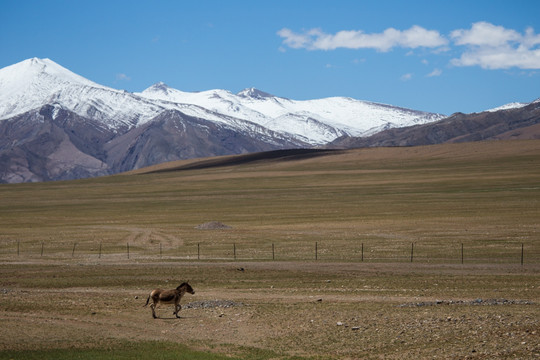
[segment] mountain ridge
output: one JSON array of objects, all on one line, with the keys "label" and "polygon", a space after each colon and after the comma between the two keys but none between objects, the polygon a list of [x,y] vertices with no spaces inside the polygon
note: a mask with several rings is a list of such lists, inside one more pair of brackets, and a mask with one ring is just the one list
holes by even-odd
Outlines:
[{"label": "mountain ridge", "polygon": [[416,123],[425,123],[441,119],[444,115],[425,112],[384,104],[343,97],[333,97],[310,100],[294,100],[276,96],[254,88],[245,89],[235,95],[229,91],[216,89],[198,92],[186,92],[171,88],[161,82],[153,85],[141,92],[135,94],[149,99],[166,101],[172,103],[193,105],[232,117],[250,121],[269,128],[274,131],[291,133],[291,135],[300,137],[313,145],[322,145],[340,136],[347,135],[359,135],[372,132],[376,129],[398,126]]},{"label": "mountain ridge", "polygon": [[536,100],[524,106],[503,107],[503,109],[497,111],[487,110],[483,112],[470,114],[456,113],[444,119],[427,124],[385,130],[366,137],[354,137],[344,136],[328,144],[328,148],[342,148],[412,146],[481,141],[491,140],[532,139],[540,139],[540,100]]},{"label": "mountain ridge", "polygon": [[[420,128],[449,119],[443,115],[344,97],[333,97],[309,100],[294,100],[272,95],[252,87],[236,93],[218,89],[195,92],[186,92],[169,87],[164,82],[158,82],[138,94],[106,87],[78,75],[48,59],[32,58],[10,66],[0,69],[0,182],[19,182],[64,180],[113,174],[165,162],[193,158],[252,153],[288,149],[338,147],[349,147],[366,143],[354,139],[374,139],[385,134],[392,136],[410,131],[401,129]],[[380,144],[400,144],[400,142],[379,141]],[[510,112],[527,107],[511,106]],[[493,117],[504,112],[495,110]],[[401,141],[407,145],[415,142]]]},{"label": "mountain ridge", "polygon": [[286,132],[292,136],[302,137],[302,141],[315,145],[324,144],[342,135],[359,135],[376,127],[400,126],[433,121],[445,115],[430,113],[348,98],[338,97],[299,101],[278,97],[254,88],[248,88],[236,94],[226,90],[217,89],[198,92],[186,92],[168,87],[162,82],[154,84],[142,92],[132,93],[103,86],[86,79],[57,64],[51,60],[34,58],[23,61],[0,70],[0,120],[12,117],[48,104],[54,104],[76,113],[80,116],[97,118],[112,128],[120,126],[140,126],[166,110],[179,110],[190,116],[200,117],[219,122],[228,122],[232,118],[251,122],[277,132]]}]

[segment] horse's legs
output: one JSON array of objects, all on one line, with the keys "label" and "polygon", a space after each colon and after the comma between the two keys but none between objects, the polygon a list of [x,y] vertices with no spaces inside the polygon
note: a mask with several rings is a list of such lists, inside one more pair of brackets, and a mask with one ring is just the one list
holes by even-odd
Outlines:
[{"label": "horse's legs", "polygon": [[155,312],[156,304],[155,302],[151,304],[150,305],[152,311],[152,315],[155,320],[157,317]]},{"label": "horse's legs", "polygon": [[179,304],[175,304],[175,311],[174,313],[178,319],[179,317],[180,319],[179,312],[181,309],[181,305]]}]

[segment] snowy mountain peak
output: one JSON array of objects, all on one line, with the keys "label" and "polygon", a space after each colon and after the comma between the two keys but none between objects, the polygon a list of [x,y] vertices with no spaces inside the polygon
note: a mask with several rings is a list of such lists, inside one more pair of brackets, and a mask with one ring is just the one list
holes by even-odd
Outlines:
[{"label": "snowy mountain peak", "polygon": [[159,82],[155,84],[146,89],[145,92],[152,93],[161,93],[168,94],[170,89],[171,89],[168,85],[163,82]]},{"label": "snowy mountain peak", "polygon": [[239,96],[245,98],[261,99],[274,97],[274,96],[268,93],[262,91],[252,87],[251,88],[247,88],[236,94]]},{"label": "snowy mountain peak", "polygon": [[505,110],[509,110],[521,108],[526,106],[530,104],[529,103],[513,102],[514,103],[509,103],[498,107],[486,110],[484,111],[489,112],[495,112]]},{"label": "snowy mountain peak", "polygon": [[68,93],[73,93],[75,89],[99,89],[113,91],[118,91],[100,85],[74,73],[49,59],[31,58],[7,67],[0,69],[0,119],[11,117],[56,101],[64,95]]},{"label": "snowy mountain peak", "polygon": [[31,58],[7,67],[0,69],[0,86],[5,86],[19,84],[21,88],[32,84],[36,86],[49,86],[53,83],[65,85],[69,83],[97,87],[104,87],[74,73],[51,60],[47,58],[42,59],[38,58]]},{"label": "snowy mountain peak", "polygon": [[514,102],[510,103],[494,108],[486,110],[483,111],[487,112],[495,112],[499,111],[508,110],[518,109],[527,106],[531,104],[540,103],[540,98],[539,98],[529,103],[521,102]]}]

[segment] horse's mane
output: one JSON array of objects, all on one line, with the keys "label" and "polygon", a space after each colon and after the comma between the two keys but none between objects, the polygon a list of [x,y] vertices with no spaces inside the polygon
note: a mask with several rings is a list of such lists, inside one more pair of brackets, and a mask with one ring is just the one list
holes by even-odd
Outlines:
[{"label": "horse's mane", "polygon": [[187,283],[189,282],[184,282],[180,284],[177,288],[177,290],[180,290],[182,287],[187,286],[191,286]]}]

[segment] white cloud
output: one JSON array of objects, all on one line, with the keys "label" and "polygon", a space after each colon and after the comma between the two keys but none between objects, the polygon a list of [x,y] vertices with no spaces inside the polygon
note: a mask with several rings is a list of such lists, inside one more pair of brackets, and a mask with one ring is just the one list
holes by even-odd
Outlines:
[{"label": "white cloud", "polygon": [[[451,49],[461,53],[456,57],[450,60],[451,65],[462,67],[469,66],[479,66],[485,69],[502,69],[517,68],[527,70],[540,69],[540,34],[536,34],[533,28],[529,27],[523,32],[482,21],[471,24],[470,29],[459,29],[451,31],[448,37],[443,36],[436,30],[429,30],[417,25],[403,31],[392,28],[388,28],[381,33],[366,33],[360,30],[347,30],[339,31],[334,34],[328,34],[316,28],[297,33],[287,28],[280,29],[277,33],[284,40],[280,49],[283,53],[286,47],[295,49],[322,50],[331,51],[339,48],[354,49],[374,49],[381,52],[387,52],[397,47],[408,49],[429,48],[432,55],[436,55]],[[439,76],[443,71],[436,69],[427,76]],[[423,63],[427,65],[428,61],[423,59]]]},{"label": "white cloud", "polygon": [[470,30],[459,29],[452,31],[450,35],[456,45],[490,46],[495,47],[507,44],[510,41],[515,41],[520,39],[520,35],[514,30],[508,30],[501,26],[496,26],[486,22],[478,22],[473,24]]},{"label": "white cloud", "polygon": [[442,74],[442,70],[441,70],[437,68],[435,68],[432,72],[425,76],[430,77],[436,77],[441,75]]},{"label": "white cloud", "polygon": [[486,48],[476,49],[463,53],[460,58],[451,59],[451,64],[458,66],[479,66],[485,69],[508,69],[514,67],[522,69],[540,69],[540,49],[533,50],[520,48],[516,49],[511,47],[507,47],[503,48]]},{"label": "white cloud", "polygon": [[130,77],[123,73],[120,73],[116,74],[116,80],[123,81],[130,81],[131,79]]},{"label": "white cloud", "polygon": [[403,75],[400,77],[401,82],[402,81],[407,81],[411,80],[413,75],[411,73],[408,73]]},{"label": "white cloud", "polygon": [[340,31],[335,34],[327,34],[319,29],[311,29],[300,33],[296,33],[286,28],[281,29],[277,34],[284,39],[283,43],[292,48],[304,48],[310,50],[334,50],[338,48],[358,49],[365,48],[375,49],[382,52],[386,52],[395,47],[410,48],[426,47],[431,48],[441,47],[448,43],[447,39],[441,36],[438,31],[425,29],[416,25],[407,30],[401,31],[393,28],[389,28],[380,33],[375,33],[367,34],[360,30],[348,30]]},{"label": "white cloud", "polygon": [[528,27],[525,32],[525,36],[523,38],[523,45],[529,47],[533,47],[537,45],[540,45],[540,34],[536,34],[534,33],[534,29],[532,27]]},{"label": "white cloud", "polygon": [[479,66],[485,69],[506,69],[515,67],[522,69],[540,69],[540,35],[535,34],[533,29],[529,28],[522,34],[514,30],[495,25],[485,22],[479,22],[472,25],[470,30],[459,29],[452,32],[451,36],[456,45],[465,46],[466,49],[459,58],[455,58],[451,60],[451,64],[457,66]]},{"label": "white cloud", "polygon": [[310,42],[310,34],[297,34],[286,28],[283,28],[276,33],[281,37],[284,38],[283,43],[288,46],[295,49],[302,48],[306,48]]},{"label": "white cloud", "polygon": [[433,48],[442,46],[447,44],[448,40],[441,36],[438,31],[432,30],[428,30],[416,25],[405,31],[402,34],[402,38],[400,42],[401,46],[406,47],[412,48],[423,47]]}]

